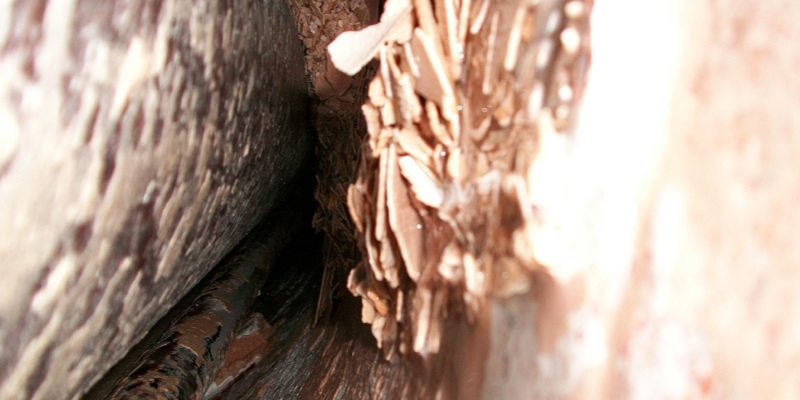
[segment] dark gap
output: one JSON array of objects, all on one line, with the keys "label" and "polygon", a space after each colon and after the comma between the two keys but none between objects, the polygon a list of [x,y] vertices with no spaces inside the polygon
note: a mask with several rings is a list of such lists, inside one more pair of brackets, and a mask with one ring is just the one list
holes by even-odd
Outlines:
[{"label": "dark gap", "polygon": [[[260,312],[272,327],[282,322],[290,321],[298,314],[304,314],[314,309],[308,299],[316,299],[319,289],[322,271],[321,252],[322,235],[315,233],[311,223],[316,204],[313,196],[315,181],[315,168],[310,156],[308,161],[291,185],[291,187],[281,205],[265,218],[270,218],[290,207],[300,210],[303,228],[298,232],[288,245],[282,249],[258,297],[251,307],[251,312]],[[88,399],[103,399],[108,398],[119,382],[133,372],[141,363],[148,352],[155,348],[173,322],[185,314],[194,304],[196,300],[221,272],[229,256],[227,256],[214,268],[153,326],[148,333],[82,397]]]}]

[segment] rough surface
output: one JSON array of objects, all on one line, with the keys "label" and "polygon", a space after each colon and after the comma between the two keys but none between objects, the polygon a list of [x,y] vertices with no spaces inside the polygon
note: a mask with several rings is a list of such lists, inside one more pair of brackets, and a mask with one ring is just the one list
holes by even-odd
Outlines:
[{"label": "rough surface", "polygon": [[324,234],[325,273],[323,289],[319,295],[316,316],[317,321],[325,321],[332,310],[334,296],[344,288],[336,283],[345,280],[347,272],[356,261],[358,254],[353,226],[346,209],[346,198],[347,188],[354,178],[359,156],[359,148],[366,131],[360,108],[366,96],[366,85],[370,71],[365,70],[352,78],[338,71],[330,61],[327,47],[334,38],[342,32],[356,30],[376,20],[378,15],[378,0],[289,0],[306,53],[305,57],[306,75],[313,100],[313,117],[317,140],[314,153],[315,157],[317,185],[314,194],[319,206],[313,222],[316,229]]},{"label": "rough surface", "polygon": [[294,204],[289,204],[290,208],[281,207],[275,215],[269,214],[266,222],[259,225],[236,247],[212,273],[213,278],[194,301],[190,308],[161,335],[161,340],[153,346],[139,367],[119,383],[111,398],[116,399],[168,398],[201,399],[214,380],[223,363],[228,356],[238,330],[246,319],[254,302],[271,271],[281,248],[285,246],[297,232],[301,224],[299,213]]},{"label": "rough surface", "polygon": [[308,143],[303,115],[306,105],[302,53],[294,24],[284,2],[231,1],[227,2],[177,0],[158,2],[81,0],[67,1],[21,0],[0,3],[0,156],[0,221],[4,222],[0,258],[0,398],[68,398],[78,396],[144,334],[150,326],[241,239],[278,198],[303,157]]},{"label": "rough surface", "polygon": [[[798,297],[796,287],[800,257],[796,241],[800,217],[798,210],[798,146],[800,91],[795,71],[800,59],[796,45],[800,32],[795,24],[800,8],[790,1],[688,2],[612,0],[596,3],[593,20],[594,61],[577,133],[549,144],[551,187],[540,182],[544,202],[553,208],[545,221],[549,236],[544,255],[549,269],[530,273],[527,291],[507,298],[491,298],[486,313],[462,339],[443,337],[441,350],[427,365],[412,357],[403,362],[385,360],[358,317],[356,299],[346,299],[334,311],[330,324],[311,329],[314,307],[310,275],[290,274],[274,279],[286,296],[273,304],[292,309],[279,319],[263,314],[274,328],[269,337],[268,353],[218,397],[223,398],[568,398],[694,399],[699,398],[798,398]],[[1,166],[5,172],[22,141],[0,129]],[[470,351],[484,352],[486,363],[471,371],[472,363],[463,362]],[[467,336],[486,334],[489,347],[478,348]],[[467,330],[448,329],[450,336]],[[0,29],[0,40],[11,34]],[[299,268],[307,274],[317,269]]]},{"label": "rough surface", "polygon": [[[219,399],[295,399],[318,398],[367,399],[419,398],[471,399],[480,391],[482,369],[468,369],[475,364],[470,359],[483,358],[476,354],[485,351],[473,330],[464,320],[452,321],[450,341],[442,346],[442,355],[436,355],[426,363],[417,357],[387,361],[376,345],[368,329],[359,319],[360,302],[353,298],[343,298],[332,314],[330,323],[312,328],[314,305],[306,295],[300,298],[289,318],[277,321],[270,339],[270,352],[257,364],[221,395]],[[307,268],[304,264],[294,268]]]},{"label": "rough surface", "polygon": [[[309,317],[294,319],[299,326],[276,326],[276,358],[268,358],[260,377],[241,383],[229,398],[258,397],[429,398],[441,382],[434,374],[442,371],[458,382],[478,382],[479,390],[442,392],[442,398],[605,399],[798,399],[798,324],[800,313],[797,290],[800,256],[796,243],[800,224],[798,173],[800,82],[794,71],[800,63],[800,30],[795,24],[800,8],[790,1],[690,2],[597,1],[592,22],[593,62],[577,132],[549,144],[549,181],[540,181],[544,204],[550,207],[546,220],[548,269],[531,273],[528,290],[505,299],[494,296],[488,304],[488,326],[472,325],[472,334],[487,328],[486,362],[477,378],[464,374],[466,363],[453,361],[427,370],[381,360],[366,330],[357,328],[357,316],[334,313],[332,325],[305,332]],[[472,347],[441,348],[440,355],[460,356]]]},{"label": "rough surface", "polygon": [[[542,164],[548,165],[548,145],[567,136],[580,100],[591,58],[588,23],[592,2],[576,0],[552,2],[534,6],[525,1],[463,3],[458,7],[439,2],[399,0],[387,2],[379,27],[386,35],[372,54],[364,54],[365,58],[378,57],[380,71],[369,84],[369,101],[362,107],[370,135],[363,148],[357,181],[348,190],[348,207],[361,236],[359,242],[364,251],[363,261],[349,273],[348,289],[363,300],[362,320],[370,325],[379,345],[389,354],[415,352],[423,356],[437,351],[444,336],[443,323],[455,313],[475,314],[490,296],[505,297],[527,290],[530,272],[549,268],[541,255],[548,250],[541,231],[552,205],[543,203]],[[356,59],[352,48],[376,35],[372,26],[355,34],[342,35],[329,47],[336,59]]]}]

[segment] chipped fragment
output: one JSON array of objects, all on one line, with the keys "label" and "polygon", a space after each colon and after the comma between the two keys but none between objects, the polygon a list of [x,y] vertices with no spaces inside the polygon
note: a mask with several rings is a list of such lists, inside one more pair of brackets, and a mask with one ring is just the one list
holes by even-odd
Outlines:
[{"label": "chipped fragment", "polygon": [[416,28],[411,39],[411,47],[414,54],[416,63],[419,65],[420,75],[416,77],[416,85],[415,90],[422,96],[435,102],[442,108],[443,116],[449,120],[457,118],[457,115],[454,115],[455,103],[453,88],[446,71],[444,70],[442,58],[432,41],[431,37],[426,34],[423,30]]},{"label": "chipped fragment", "polygon": [[435,209],[441,208],[444,194],[440,184],[436,180],[432,172],[425,167],[422,166],[410,156],[402,156],[398,160],[402,174],[409,182],[412,190],[416,198],[424,204]]},{"label": "chipped fragment", "polygon": [[421,276],[424,263],[424,245],[421,232],[423,228],[423,222],[409,200],[409,191],[401,176],[395,148],[393,145],[389,153],[389,166],[387,180],[387,205],[390,225],[395,237],[409,277],[414,281],[418,281]]},{"label": "chipped fragment", "polygon": [[338,70],[348,75],[352,76],[359,72],[369,61],[373,59],[380,49],[385,43],[394,41],[401,42],[406,42],[411,29],[411,5],[408,0],[388,0],[385,6],[385,10],[379,23],[357,31],[344,32],[335,39],[328,47],[329,58]]},{"label": "chipped fragment", "polygon": [[[348,193],[348,207],[362,236],[368,265],[359,264],[357,277],[353,272],[347,288],[365,300],[361,318],[372,321],[372,332],[387,357],[399,350],[403,354],[412,351],[424,356],[439,351],[449,313],[462,309],[471,322],[488,296],[509,296],[529,289],[531,271],[554,272],[549,260],[563,275],[563,259],[542,244],[553,244],[553,230],[543,229],[541,200],[559,181],[557,154],[581,96],[589,56],[588,26],[589,0],[560,0],[554,3],[530,2],[501,3],[484,0],[413,0],[404,39],[386,40],[370,53],[379,59],[379,71],[369,87],[369,102],[362,108],[370,134],[354,187]],[[394,14],[387,9],[381,21]]]}]

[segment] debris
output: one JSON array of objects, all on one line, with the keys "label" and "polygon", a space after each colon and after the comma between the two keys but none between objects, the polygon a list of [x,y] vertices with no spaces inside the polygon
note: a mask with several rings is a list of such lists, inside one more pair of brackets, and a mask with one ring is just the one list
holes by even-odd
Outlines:
[{"label": "debris", "polygon": [[[535,190],[529,177],[537,163],[542,135],[562,135],[568,131],[575,104],[581,97],[589,59],[588,16],[593,0],[577,0],[534,3],[521,0],[503,2],[455,0],[389,1],[380,23],[359,32],[343,34],[328,48],[337,68],[350,75],[374,58],[380,62],[379,71],[369,86],[369,99],[362,108],[370,132],[363,148],[356,182],[349,189],[348,205],[359,230],[367,259],[350,272],[349,290],[364,299],[364,321],[372,321],[372,331],[386,355],[411,351],[424,355],[438,352],[445,318],[461,308],[474,315],[486,295],[507,296],[527,289],[531,272],[548,268],[540,258],[543,249],[530,247],[548,240],[534,209]],[[383,318],[392,309],[396,318]]]}]

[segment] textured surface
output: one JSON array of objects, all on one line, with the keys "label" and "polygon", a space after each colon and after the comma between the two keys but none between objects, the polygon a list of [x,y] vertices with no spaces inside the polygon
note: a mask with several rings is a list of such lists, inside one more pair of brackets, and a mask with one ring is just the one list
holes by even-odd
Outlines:
[{"label": "textured surface", "polygon": [[141,365],[117,386],[113,399],[171,398],[192,399],[201,399],[214,380],[224,361],[231,362],[227,357],[231,357],[229,348],[234,341],[237,331],[246,319],[258,294],[272,270],[279,252],[297,232],[302,222],[298,211],[294,204],[289,204],[290,209],[281,207],[276,214],[269,214],[267,222],[259,225],[235,248],[213,272],[210,284],[204,287],[189,309],[162,334],[159,342],[153,345]]},{"label": "textured surface", "polygon": [[[542,255],[550,269],[529,275],[529,291],[504,299],[493,297],[489,309],[489,347],[480,390],[444,394],[443,398],[604,399],[798,399],[800,297],[797,293],[800,259],[797,243],[800,222],[798,174],[800,81],[794,72],[800,64],[798,18],[800,7],[791,1],[692,2],[615,0],[596,2],[592,23],[593,61],[578,131],[547,143],[548,164],[542,165],[542,180],[537,182],[547,233]],[[293,345],[287,341],[276,347],[287,356],[274,364],[259,385],[250,384],[246,393],[263,398],[292,397],[401,398],[431,393],[433,370],[419,370],[378,360],[378,354],[366,351],[368,335],[351,326],[359,322],[335,314],[327,335],[313,330]],[[452,374],[460,383],[471,380],[460,372]],[[468,364],[452,362],[447,365],[456,371]],[[461,354],[444,347],[439,354]],[[323,375],[307,372],[322,367]]]},{"label": "textured surface", "polygon": [[[529,292],[491,301],[487,325],[473,326],[472,334],[487,333],[490,348],[443,338],[442,364],[425,365],[385,361],[356,314],[360,305],[350,298],[334,311],[331,324],[309,331],[314,307],[311,299],[292,318],[276,322],[269,338],[273,351],[221,396],[229,398],[427,398],[442,392],[442,398],[587,398],[677,399],[698,398],[798,398],[798,299],[796,285],[800,255],[795,244],[799,225],[797,163],[800,98],[795,70],[800,61],[796,46],[800,33],[794,22],[800,10],[790,1],[690,2],[598,1],[593,20],[594,60],[580,127],[574,136],[550,143],[550,186],[540,186],[550,207],[548,271],[530,275]],[[0,169],[12,172],[22,138],[6,127],[20,124],[14,119],[0,118]],[[41,316],[60,316],[54,326],[31,320],[31,328],[17,335],[15,344],[49,328],[58,334],[66,313]],[[478,349],[487,352],[486,364],[471,374],[463,370],[465,353]],[[35,383],[43,380],[35,375],[18,375]],[[296,294],[301,283],[289,286],[288,291]],[[3,40],[14,32],[0,29]],[[45,352],[47,342],[32,349]],[[108,343],[101,334],[93,343]],[[77,310],[86,305],[72,301]]]},{"label": "textured surface", "polygon": [[305,61],[311,94],[314,100],[313,117],[317,138],[315,157],[317,181],[315,196],[319,207],[314,219],[314,227],[325,235],[325,280],[317,308],[317,320],[325,320],[332,309],[332,301],[337,287],[342,288],[336,282],[343,281],[358,256],[353,226],[346,209],[346,194],[348,185],[353,181],[359,157],[359,148],[366,131],[360,108],[365,98],[368,70],[350,78],[333,67],[326,49],[329,43],[340,33],[359,29],[377,18],[377,0],[288,0],[289,4],[296,19],[301,38],[306,50]]},{"label": "textured surface", "polygon": [[[423,356],[438,352],[446,319],[457,313],[475,314],[491,296],[503,297],[526,291],[530,272],[548,268],[541,256],[547,247],[540,230],[546,210],[541,207],[540,166],[550,155],[542,150],[552,141],[563,140],[580,101],[591,56],[588,23],[592,1],[555,2],[534,6],[524,1],[462,3],[459,7],[439,2],[398,0],[387,3],[379,26],[387,36],[373,53],[381,67],[369,86],[369,101],[362,106],[370,135],[363,148],[357,181],[349,188],[347,202],[361,236],[359,243],[365,250],[363,260],[349,275],[348,289],[363,299],[363,321],[370,324],[379,345],[388,353],[413,351]],[[342,35],[329,47],[337,58],[357,58],[350,50],[376,34],[365,29],[356,34]]]},{"label": "textured surface", "polygon": [[278,198],[305,153],[309,141],[302,123],[305,106],[302,52],[294,24],[283,2],[177,0],[160,2],[80,0],[67,1],[23,0],[0,3],[0,156],[0,220],[4,224],[0,254],[0,398],[68,398],[80,394],[134,343],[156,320],[236,244]]},{"label": "textured surface", "polygon": [[337,304],[330,323],[312,328],[314,304],[306,297],[297,302],[299,307],[289,318],[278,322],[270,339],[270,352],[251,370],[246,373],[222,395],[220,399],[300,399],[323,398],[360,399],[428,398],[465,399],[475,398],[481,385],[481,371],[473,362],[485,349],[464,320],[452,321],[450,341],[442,345],[442,354],[433,356],[426,364],[419,358],[385,360],[366,327],[359,320],[360,303],[356,299],[346,298]]}]

